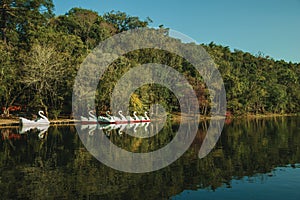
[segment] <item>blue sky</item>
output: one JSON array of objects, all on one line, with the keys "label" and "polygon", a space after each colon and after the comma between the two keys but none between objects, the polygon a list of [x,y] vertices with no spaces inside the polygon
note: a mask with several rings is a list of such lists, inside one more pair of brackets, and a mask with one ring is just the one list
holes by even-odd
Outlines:
[{"label": "blue sky", "polygon": [[300,62],[300,0],[199,0],[72,0],[68,1],[58,0],[53,0],[55,7],[55,13],[58,15],[64,14],[70,9],[74,7],[79,7],[93,10],[101,14],[112,10],[125,12],[132,16],[137,16],[143,19],[150,17],[153,21],[151,26],[156,27],[161,24],[168,28],[175,30],[187,35],[195,40],[199,43],[209,43],[212,41],[220,45],[228,46],[232,49],[238,49],[256,54],[260,51],[269,56],[277,60],[281,59],[294,62]]}]

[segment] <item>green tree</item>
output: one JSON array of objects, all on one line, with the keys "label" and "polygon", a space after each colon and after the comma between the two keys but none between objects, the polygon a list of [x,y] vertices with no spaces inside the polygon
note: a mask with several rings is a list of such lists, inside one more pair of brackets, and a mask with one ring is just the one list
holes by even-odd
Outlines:
[{"label": "green tree", "polygon": [[30,100],[31,107],[42,107],[45,111],[46,115],[48,115],[48,107],[52,105],[57,104],[57,101],[63,100],[63,96],[59,96],[60,87],[64,81],[64,78],[66,70],[63,66],[64,60],[65,59],[61,54],[57,52],[53,46],[42,46],[39,44],[34,44],[31,51],[26,55],[26,59],[24,59],[24,66],[22,71],[24,75],[22,82],[25,86],[29,88],[30,93],[29,96],[32,97]]},{"label": "green tree", "polygon": [[20,0],[2,0],[0,3],[0,8],[1,12],[0,17],[1,33],[1,37],[5,44],[8,42],[12,42],[14,44],[23,45],[24,48],[30,44],[30,40],[36,36],[35,33],[38,27],[46,24],[49,18],[53,16],[53,12],[54,6],[52,0],[32,0],[28,1]]},{"label": "green tree", "polygon": [[4,113],[2,113],[6,116],[9,116],[9,106],[12,106],[18,99],[18,98],[22,92],[20,85],[20,76],[18,66],[18,64],[14,58],[15,52],[13,47],[7,46],[4,42],[0,41],[0,93],[0,105],[5,108],[4,109]]},{"label": "green tree", "polygon": [[112,11],[104,14],[103,17],[106,21],[112,24],[117,28],[118,32],[126,31],[132,29],[147,27],[152,21],[149,17],[144,21],[142,21],[138,18],[140,17],[135,17],[127,15],[125,12],[116,11]]},{"label": "green tree", "polygon": [[102,41],[112,35],[116,33],[117,31],[114,26],[106,22],[102,17],[98,15],[98,13],[90,10],[78,8],[72,8],[69,12],[64,15],[51,19],[51,26],[55,28],[55,30],[80,37],[84,44],[86,44],[89,49],[92,49],[98,45]]}]

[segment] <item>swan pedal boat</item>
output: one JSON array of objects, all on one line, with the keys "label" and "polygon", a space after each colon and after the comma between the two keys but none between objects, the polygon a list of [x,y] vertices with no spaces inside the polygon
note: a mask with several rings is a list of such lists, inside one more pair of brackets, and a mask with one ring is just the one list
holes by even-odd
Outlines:
[{"label": "swan pedal boat", "polygon": [[44,113],[43,111],[39,111],[38,113],[41,118],[35,120],[31,120],[21,117],[19,119],[21,125],[26,126],[41,125],[46,125],[50,124],[50,121],[43,115]]}]

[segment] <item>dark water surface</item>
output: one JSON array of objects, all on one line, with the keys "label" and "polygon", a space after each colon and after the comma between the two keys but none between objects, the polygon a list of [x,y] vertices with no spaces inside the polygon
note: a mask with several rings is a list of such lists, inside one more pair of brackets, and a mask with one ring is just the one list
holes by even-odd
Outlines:
[{"label": "dark water surface", "polygon": [[[300,117],[285,117],[284,118],[245,120],[235,120],[227,123],[216,146],[210,154],[202,159],[198,159],[198,152],[206,132],[208,123],[200,123],[198,133],[190,148],[182,157],[169,166],[158,171],[142,174],[135,174],[120,172],[102,164],[87,151],[81,141],[74,126],[50,126],[47,131],[33,129],[26,132],[18,127],[0,129],[0,188],[1,194],[0,199],[138,199],[272,199],[300,199]],[[141,139],[132,137],[124,133],[120,134],[118,130],[106,131],[107,137],[115,144],[129,151],[136,152],[146,152],[158,149],[169,143],[175,135],[178,128],[177,124],[166,123],[162,131],[158,134],[148,139]],[[84,126],[84,140],[93,140],[95,127]],[[150,123],[148,130],[155,130],[156,126]]]}]

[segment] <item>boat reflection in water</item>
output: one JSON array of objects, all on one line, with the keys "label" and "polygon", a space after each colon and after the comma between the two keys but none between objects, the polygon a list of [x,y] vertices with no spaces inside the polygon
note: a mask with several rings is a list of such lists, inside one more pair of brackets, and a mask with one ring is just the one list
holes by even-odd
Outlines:
[{"label": "boat reflection in water", "polygon": [[33,130],[37,130],[38,132],[38,136],[41,140],[42,139],[44,138],[46,134],[48,129],[51,126],[48,124],[33,124],[31,125],[23,125],[19,127],[19,134],[26,134],[32,131]]},{"label": "boat reflection in water", "polygon": [[149,137],[149,132],[148,128],[151,123],[152,122],[140,122],[142,123],[138,123],[118,124],[80,124],[79,127],[80,127],[79,132],[82,134],[88,133],[88,135],[92,136],[96,133],[95,132],[100,130],[108,137],[115,132],[119,135],[121,135],[124,133],[131,135],[136,137],[145,138]]}]

